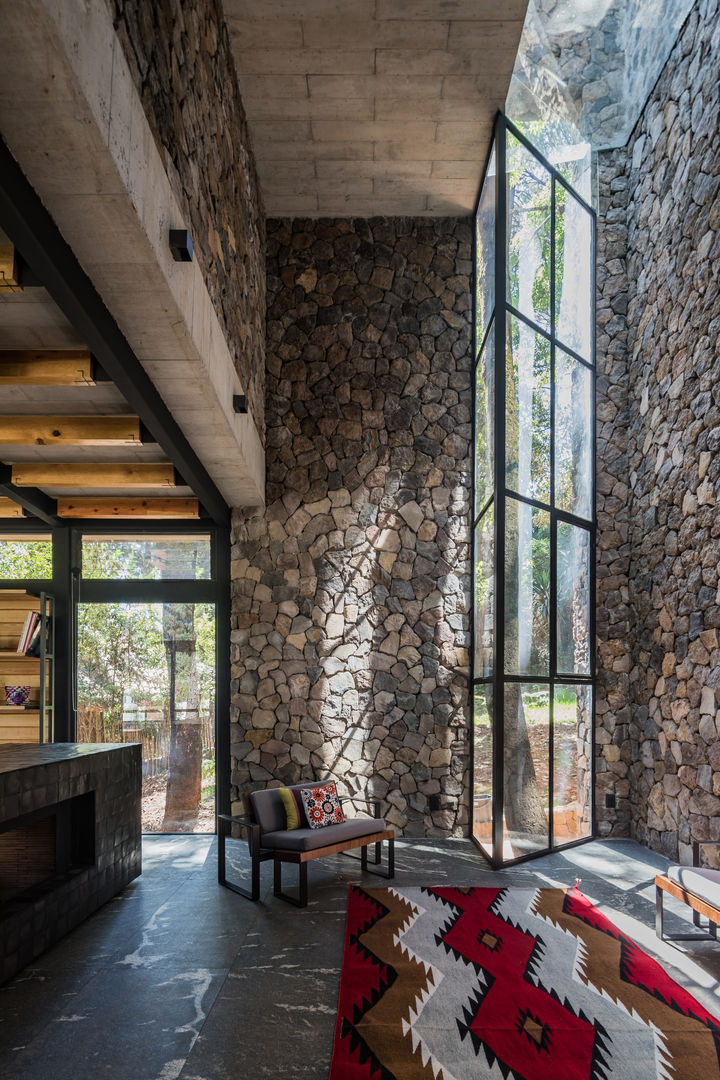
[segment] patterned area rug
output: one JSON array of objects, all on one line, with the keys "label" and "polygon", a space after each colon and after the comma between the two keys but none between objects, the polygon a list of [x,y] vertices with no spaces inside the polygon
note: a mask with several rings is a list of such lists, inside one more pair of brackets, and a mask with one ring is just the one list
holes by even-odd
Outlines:
[{"label": "patterned area rug", "polygon": [[711,1080],[720,1076],[720,1023],[575,889],[415,888],[360,889],[350,888],[342,973],[330,1080],[510,1080]]}]

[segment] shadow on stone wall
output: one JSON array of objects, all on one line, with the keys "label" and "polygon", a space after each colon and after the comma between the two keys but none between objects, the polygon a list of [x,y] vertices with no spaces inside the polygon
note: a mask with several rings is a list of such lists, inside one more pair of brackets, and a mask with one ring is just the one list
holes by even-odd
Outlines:
[{"label": "shadow on stone wall", "polygon": [[470,444],[470,227],[465,220],[375,219],[368,221],[268,222],[268,511],[245,521],[236,515],[233,552],[233,793],[276,780],[287,782],[333,773],[346,793],[381,799],[387,819],[408,834],[464,834],[468,822],[470,548],[469,544]]}]

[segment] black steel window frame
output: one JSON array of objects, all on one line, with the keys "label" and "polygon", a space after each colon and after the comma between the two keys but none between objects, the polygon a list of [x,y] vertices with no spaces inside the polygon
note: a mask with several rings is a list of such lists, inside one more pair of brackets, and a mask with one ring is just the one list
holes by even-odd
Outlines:
[{"label": "black steel window frame", "polygon": [[[597,836],[594,741],[596,697],[596,614],[595,608],[596,488],[596,341],[595,292],[596,212],[504,114],[498,112],[473,215],[473,256],[474,286],[472,292],[473,342],[473,446],[470,547],[472,552],[471,655],[470,838],[496,868],[510,866],[585,843]],[[508,497],[550,514],[550,566],[549,675],[505,674],[505,510]],[[503,859],[504,746],[504,691],[507,684],[549,686],[548,796],[548,846],[510,859]],[[506,342],[508,314],[520,320],[550,343],[550,400],[551,434],[549,503],[524,496],[507,486],[505,431],[506,405]],[[549,172],[551,183],[550,330],[539,325],[509,303],[507,281],[507,133],[511,134]],[[591,519],[586,519],[555,508],[555,360],[557,347],[591,372]],[[554,687],[586,685],[592,689],[589,746],[590,835],[555,845],[553,823],[554,760]],[[589,361],[557,338],[555,300],[556,189],[559,184],[589,213],[591,225],[591,344]],[[570,674],[557,671],[557,584],[556,579],[557,527],[561,522],[585,529],[590,534],[589,599],[590,674]],[[490,507],[494,509],[493,572],[493,654],[491,675],[476,677],[475,668],[475,537],[477,528]],[[494,402],[489,406],[493,411],[493,489],[480,508],[475,506],[477,474],[476,400],[478,368],[490,334],[494,334]],[[494,304],[480,343],[477,339],[477,212],[494,150],[495,156],[494,255]],[[490,724],[492,747],[491,848],[475,837],[475,693],[478,686],[491,688]]]},{"label": "black steel window frame", "polygon": [[[206,520],[173,522],[163,521],[138,523],[129,520],[106,521],[75,521],[51,530],[38,521],[9,520],[0,526],[0,532],[6,536],[47,536],[52,542],[53,567],[51,579],[2,579],[0,589],[25,588],[46,591],[54,597],[56,614],[55,723],[54,742],[74,742],[77,736],[75,661],[77,644],[76,623],[76,603],[211,603],[215,605],[215,657],[216,679],[215,710],[216,744],[216,809],[218,813],[230,813],[230,537],[228,529]],[[211,550],[211,575],[209,579],[188,580],[176,579],[151,580],[135,579],[81,579],[82,536],[109,536],[119,533],[141,539],[156,535],[209,535]]]}]

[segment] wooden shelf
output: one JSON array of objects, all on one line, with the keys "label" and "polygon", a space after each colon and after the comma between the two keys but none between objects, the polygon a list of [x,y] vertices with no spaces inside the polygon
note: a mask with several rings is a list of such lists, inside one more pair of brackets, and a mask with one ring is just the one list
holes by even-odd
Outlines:
[{"label": "wooden shelf", "polygon": [[[47,595],[34,595],[25,590],[4,590],[0,588],[0,702],[0,744],[11,742],[36,743],[40,740],[39,723],[43,717],[44,739],[49,740],[53,737],[52,724],[53,658],[46,656],[44,665],[40,655],[18,653],[17,644],[23,631],[28,612],[34,611],[44,615],[50,628],[45,640],[47,651],[52,653],[54,641],[53,628],[53,602]],[[29,685],[31,689],[29,701],[21,705],[6,705],[2,688],[3,684],[8,685]],[[45,703],[39,701],[43,674],[45,678]]]}]

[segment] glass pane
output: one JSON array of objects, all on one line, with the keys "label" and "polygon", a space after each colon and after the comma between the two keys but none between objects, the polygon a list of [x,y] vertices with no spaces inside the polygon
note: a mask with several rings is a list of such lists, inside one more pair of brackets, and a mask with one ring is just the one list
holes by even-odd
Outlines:
[{"label": "glass pane", "polygon": [[593,201],[592,145],[588,142],[576,141],[572,144],[553,154],[545,154],[572,189],[588,203]]},{"label": "glass pane", "polygon": [[549,793],[548,788],[549,760],[549,686],[522,684],[506,684],[504,698],[504,800],[504,843],[504,858],[515,858],[535,850],[547,848],[549,843],[548,814]]},{"label": "glass pane", "polygon": [[40,579],[48,579],[52,577],[52,542],[50,538],[20,536],[16,534],[0,536],[0,579],[7,580]]},{"label": "glass pane", "polygon": [[592,255],[592,223],[590,213],[560,184],[556,184],[555,204],[555,305],[556,335],[559,340],[587,360],[591,360],[592,335],[591,331]]},{"label": "glass pane", "polygon": [[491,675],[493,671],[494,594],[494,523],[493,504],[487,508],[475,531],[475,570],[474,677],[479,678]]},{"label": "glass pane", "polygon": [[550,514],[508,497],[506,501],[505,560],[505,670],[508,674],[549,675],[550,547]]},{"label": "glass pane", "polygon": [[591,674],[590,631],[590,534],[588,530],[558,521],[557,531],[557,672],[568,674]]},{"label": "glass pane", "polygon": [[476,221],[476,351],[480,347],[487,326],[492,316],[494,305],[495,279],[495,190],[496,178],[495,153],[493,149],[479,200]]},{"label": "glass pane", "polygon": [[592,687],[579,685],[575,686],[556,686],[554,692],[553,725],[554,740],[553,805],[554,844],[559,845],[590,835],[592,827],[591,812]]},{"label": "glass pane", "polygon": [[592,372],[558,347],[555,362],[555,504],[558,508],[588,520],[592,518]]},{"label": "glass pane", "polygon": [[536,333],[521,320],[508,315],[506,373],[506,482],[508,487],[522,495],[550,503],[551,387],[550,346],[547,339]]},{"label": "glass pane", "polygon": [[150,537],[139,540],[135,537],[117,535],[112,537],[85,535],[82,542],[83,577],[90,579],[210,579],[210,539],[208,535],[162,536]]},{"label": "glass pane", "polygon": [[490,685],[475,686],[474,697],[474,778],[473,803],[473,835],[485,848],[492,855],[492,690]]},{"label": "glass pane", "polygon": [[476,440],[475,455],[475,516],[479,513],[492,493],[494,481],[494,396],[495,376],[494,323],[488,331],[484,347],[476,368],[475,407],[475,436]]},{"label": "glass pane", "polygon": [[213,604],[78,604],[78,740],[82,742],[141,742],[143,755],[142,824],[144,832],[213,832],[215,807],[215,618]]},{"label": "glass pane", "polygon": [[507,289],[509,302],[526,316],[549,331],[550,327],[551,206],[552,193],[550,172],[517,140],[508,133],[507,143],[508,207],[508,282]]}]

